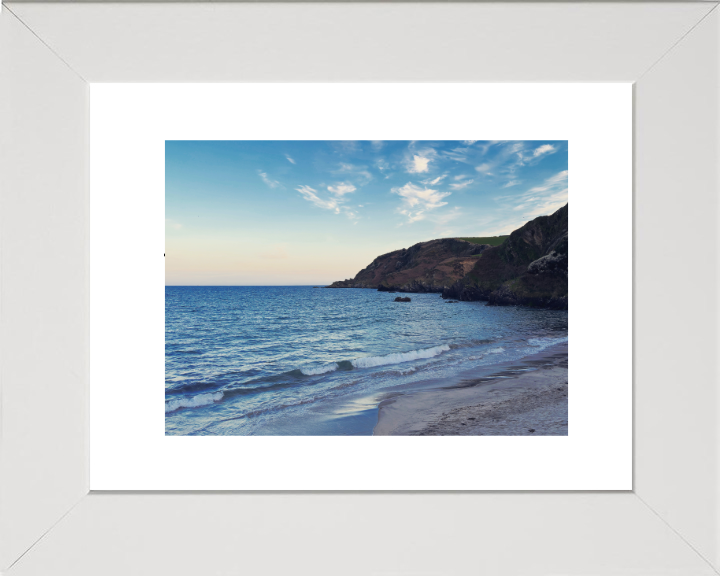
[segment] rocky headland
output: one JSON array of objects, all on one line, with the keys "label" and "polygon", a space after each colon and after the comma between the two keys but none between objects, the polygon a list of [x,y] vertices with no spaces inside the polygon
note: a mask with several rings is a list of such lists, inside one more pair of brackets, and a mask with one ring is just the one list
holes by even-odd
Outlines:
[{"label": "rocky headland", "polygon": [[535,218],[510,234],[500,245],[476,244],[460,239],[442,239],[419,243],[408,249],[398,250],[378,257],[352,279],[335,282],[327,288],[365,288],[397,292],[440,292],[444,298],[466,301],[487,301],[493,305],[519,305],[555,309],[568,309],[568,204],[551,215]]},{"label": "rocky headland", "polygon": [[411,292],[415,293],[432,292],[439,293],[448,288],[466,275],[473,267],[482,253],[491,246],[484,244],[475,244],[465,240],[449,238],[418,243],[407,249],[398,250],[379,256],[368,266],[357,274],[355,278],[335,282],[328,288],[367,288],[391,292]]}]

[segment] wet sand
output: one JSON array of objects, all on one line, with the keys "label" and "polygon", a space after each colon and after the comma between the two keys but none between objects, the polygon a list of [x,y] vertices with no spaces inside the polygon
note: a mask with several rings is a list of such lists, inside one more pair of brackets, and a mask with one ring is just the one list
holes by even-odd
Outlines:
[{"label": "wet sand", "polygon": [[441,381],[420,383],[415,387],[398,392],[380,403],[374,435],[500,435],[505,436],[528,435],[568,435],[568,344],[560,344],[516,362],[461,373],[453,382]]}]

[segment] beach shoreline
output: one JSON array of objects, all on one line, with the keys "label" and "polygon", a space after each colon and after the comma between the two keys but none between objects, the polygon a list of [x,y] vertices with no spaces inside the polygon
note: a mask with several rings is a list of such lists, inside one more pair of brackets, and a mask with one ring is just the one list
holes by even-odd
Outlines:
[{"label": "beach shoreline", "polygon": [[568,434],[568,344],[563,342],[520,360],[461,372],[453,381],[428,381],[392,394],[378,405],[378,420],[372,435],[439,435],[564,436]]}]

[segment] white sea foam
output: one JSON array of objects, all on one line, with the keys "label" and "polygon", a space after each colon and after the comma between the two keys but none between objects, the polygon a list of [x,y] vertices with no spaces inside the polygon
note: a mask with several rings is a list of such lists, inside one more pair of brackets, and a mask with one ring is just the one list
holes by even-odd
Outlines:
[{"label": "white sea foam", "polygon": [[351,362],[354,367],[359,368],[366,368],[391,364],[395,364],[420,359],[424,359],[433,357],[450,350],[449,345],[441,345],[430,348],[411,351],[403,353],[396,353],[383,356],[376,356],[356,359]]},{"label": "white sea foam", "polygon": [[502,347],[498,347],[488,351],[489,354],[497,354],[505,352],[505,349]]},{"label": "white sea foam", "polygon": [[335,363],[315,368],[305,368],[301,369],[302,373],[309,376],[314,375],[318,375],[338,370],[338,364],[336,363]]},{"label": "white sea foam", "polygon": [[179,398],[170,400],[166,402],[165,409],[166,413],[172,412],[181,408],[193,408],[211,404],[220,400],[223,398],[223,392],[201,394],[190,398]]},{"label": "white sea foam", "polygon": [[539,347],[547,347],[568,341],[568,337],[546,337],[544,338],[532,338],[528,339],[528,343],[532,346]]}]

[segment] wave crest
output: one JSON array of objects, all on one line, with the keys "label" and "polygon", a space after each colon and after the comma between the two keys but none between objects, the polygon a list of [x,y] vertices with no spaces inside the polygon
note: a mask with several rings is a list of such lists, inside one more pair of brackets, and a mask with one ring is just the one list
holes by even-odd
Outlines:
[{"label": "wave crest", "polygon": [[450,350],[450,345],[441,345],[426,349],[415,350],[403,353],[395,353],[384,356],[374,356],[356,359],[352,361],[352,365],[357,368],[367,368],[391,364],[396,364],[410,361],[418,359],[424,359],[433,357]]},{"label": "wave crest", "polygon": [[165,403],[165,413],[172,412],[181,408],[193,408],[211,404],[215,402],[220,401],[223,397],[223,392],[217,392],[215,393],[207,393],[188,398],[179,398],[170,400]]},{"label": "wave crest", "polygon": [[305,368],[301,369],[302,373],[307,376],[318,375],[338,370],[339,367],[337,363],[333,363],[331,364],[322,366],[314,368]]}]

